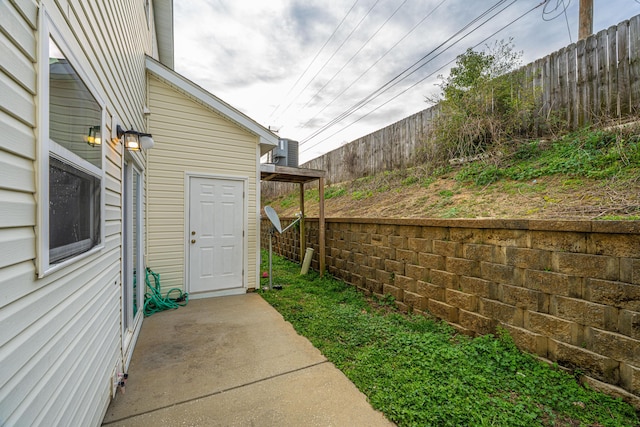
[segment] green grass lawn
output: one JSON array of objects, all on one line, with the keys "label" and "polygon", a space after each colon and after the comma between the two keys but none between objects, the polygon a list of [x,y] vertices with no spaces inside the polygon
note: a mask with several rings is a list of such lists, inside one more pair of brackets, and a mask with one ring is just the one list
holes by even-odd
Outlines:
[{"label": "green grass lawn", "polygon": [[[617,399],[585,388],[570,374],[519,351],[508,335],[485,336],[472,339],[455,333],[454,329],[445,323],[422,316],[401,314],[395,310],[392,299],[370,300],[353,287],[330,277],[320,278],[316,272],[300,277],[300,266],[274,255],[273,285],[283,285],[283,290],[262,291],[262,296],[282,314],[300,334],[306,337],[366,395],[373,407],[383,412],[387,418],[401,426],[639,426],[640,422],[634,408]],[[267,271],[268,255],[263,252],[263,271]],[[268,279],[262,279],[262,285],[268,284]]]}]

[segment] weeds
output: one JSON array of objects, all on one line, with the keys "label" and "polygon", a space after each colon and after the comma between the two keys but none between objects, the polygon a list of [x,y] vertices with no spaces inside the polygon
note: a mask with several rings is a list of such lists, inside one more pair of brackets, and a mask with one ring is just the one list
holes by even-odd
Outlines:
[{"label": "weeds", "polygon": [[448,209],[442,214],[443,219],[444,218],[455,218],[459,216],[460,216],[460,209],[456,207],[453,207]]},{"label": "weeds", "polygon": [[351,197],[355,200],[362,200],[370,197],[373,195],[372,191],[368,190],[370,191],[356,191],[352,192]]},{"label": "weeds", "polygon": [[346,194],[346,190],[344,187],[338,186],[330,186],[325,189],[325,196],[324,194],[325,199],[330,199],[336,197],[340,197]]},{"label": "weeds", "polygon": [[[569,134],[555,141],[518,141],[502,145],[500,153],[458,166],[421,165],[411,168],[383,172],[358,179],[354,181],[330,186],[325,189],[325,199],[332,200],[329,205],[349,207],[349,216],[361,211],[363,216],[370,216],[368,208],[387,216],[456,218],[469,216],[498,217],[506,216],[552,218],[637,220],[640,208],[637,190],[640,180],[640,126],[619,129],[603,130],[586,129]],[[293,209],[298,203],[298,193],[294,192],[279,199],[282,209]],[[306,200],[313,202],[318,200],[318,189],[306,191]],[[479,200],[491,206],[490,210],[469,205],[469,200]],[[396,194],[407,194],[407,209],[403,209]],[[376,194],[375,204],[370,201],[355,205],[350,202],[371,199]],[[388,199],[394,205],[384,206]],[[453,193],[463,195],[454,198]]]},{"label": "weeds", "polygon": [[479,186],[483,186],[505,178],[518,181],[531,180],[544,176],[561,174],[576,181],[581,177],[601,180],[619,176],[631,176],[638,173],[638,165],[640,165],[640,136],[631,133],[625,134],[619,131],[584,130],[567,135],[558,141],[544,145],[538,141],[521,144],[507,161],[502,161],[502,166],[480,162],[471,163],[462,168],[456,175],[456,179],[463,182],[472,182]]},{"label": "weeds", "polygon": [[409,186],[415,184],[419,182],[419,178],[416,176],[411,175],[411,176],[408,177],[402,180],[401,183],[404,186]]},{"label": "weeds", "polygon": [[299,266],[274,255],[275,277],[284,285],[282,291],[266,291],[261,294],[290,322],[299,333],[305,336],[367,396],[371,404],[400,426],[588,426],[636,426],[639,421],[633,408],[619,400],[581,386],[572,375],[519,351],[507,333],[502,331],[496,336],[488,335],[472,339],[458,335],[448,324],[420,315],[403,315],[391,309],[394,300],[389,296],[369,301],[353,287],[330,277],[320,278],[314,271],[307,276],[299,276]]}]

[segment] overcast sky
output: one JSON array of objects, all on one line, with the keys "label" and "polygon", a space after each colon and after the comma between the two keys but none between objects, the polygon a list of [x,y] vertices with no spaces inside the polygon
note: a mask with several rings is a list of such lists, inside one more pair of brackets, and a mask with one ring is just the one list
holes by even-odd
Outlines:
[{"label": "overcast sky", "polygon": [[[437,75],[446,73],[455,57],[471,47],[481,50],[487,43],[512,38],[516,51],[523,51],[523,63],[527,63],[577,41],[578,0],[548,0],[545,12],[540,0],[185,0],[174,0],[175,40],[175,67],[177,71],[266,127],[278,130],[281,137],[300,141],[300,162],[304,162],[428,107],[424,96],[437,94]],[[640,13],[640,0],[594,0],[594,33]],[[358,107],[354,113],[339,119]],[[522,18],[502,29],[524,14]]]}]

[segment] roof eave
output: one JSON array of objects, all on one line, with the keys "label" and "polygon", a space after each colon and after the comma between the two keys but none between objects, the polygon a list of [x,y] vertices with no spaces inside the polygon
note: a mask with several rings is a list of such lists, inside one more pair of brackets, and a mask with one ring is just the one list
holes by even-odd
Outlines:
[{"label": "roof eave", "polygon": [[156,37],[158,48],[158,55],[161,63],[172,69],[174,68],[174,36],[173,13],[173,0],[153,0],[154,23],[156,32]]}]

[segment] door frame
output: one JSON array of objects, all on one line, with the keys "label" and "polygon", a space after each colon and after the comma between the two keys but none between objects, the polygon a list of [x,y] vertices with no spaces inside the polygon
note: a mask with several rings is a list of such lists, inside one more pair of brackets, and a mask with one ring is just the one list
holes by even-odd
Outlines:
[{"label": "door frame", "polygon": [[[143,321],[143,312],[145,281],[144,277],[145,261],[145,253],[144,188],[144,170],[138,161],[132,156],[126,155],[123,164],[122,226],[122,280],[120,309],[121,313],[121,342],[123,367],[127,371]],[[138,255],[137,263],[135,267],[137,274],[138,312],[134,314],[128,329],[124,327],[129,321],[124,317],[129,315],[124,311],[128,306],[124,302],[127,295],[125,291],[133,277],[128,272],[130,264],[126,258],[133,252],[133,244],[132,237],[133,225],[130,214],[133,207],[133,198],[131,197],[133,184],[132,180],[134,171],[140,175],[136,193],[138,211],[137,216],[137,246],[136,251]]]},{"label": "door frame", "polygon": [[190,190],[191,178],[197,178],[227,180],[242,182],[243,198],[243,236],[242,240],[243,246],[242,254],[243,258],[242,266],[243,272],[242,283],[241,287],[229,289],[207,292],[200,292],[194,295],[189,294],[189,299],[194,299],[218,296],[245,294],[248,287],[248,241],[249,236],[248,225],[248,190],[249,176],[240,176],[186,171],[184,179],[184,233],[183,237],[184,251],[184,277],[185,291],[190,293],[190,238],[190,207],[191,195]]}]

